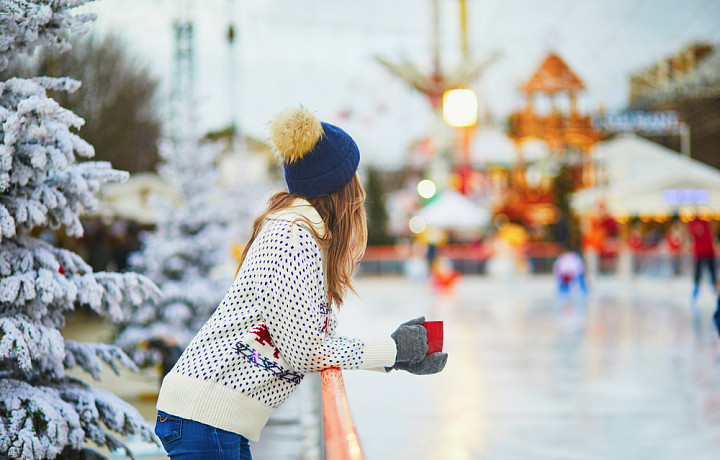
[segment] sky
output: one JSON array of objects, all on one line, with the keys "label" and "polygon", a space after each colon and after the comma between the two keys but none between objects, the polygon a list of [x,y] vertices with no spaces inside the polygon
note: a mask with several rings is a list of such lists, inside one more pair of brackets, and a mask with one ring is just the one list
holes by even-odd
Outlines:
[{"label": "sky", "polygon": [[[431,133],[433,121],[430,105],[422,94],[408,88],[375,60],[376,55],[392,60],[409,59],[423,70],[432,68],[432,0],[189,0],[188,13],[195,23],[195,85],[198,126],[203,131],[222,129],[234,118],[241,131],[259,138],[267,138],[267,122],[280,110],[300,103],[316,113],[320,119],[341,126],[357,140],[364,163],[392,166],[402,163],[408,144]],[[549,51],[560,55],[584,82],[587,88],[580,98],[580,107],[585,111],[622,109],[626,104],[630,74],[678,51],[694,41],[720,42],[720,0],[467,0],[469,54],[475,57],[499,55],[473,85],[482,105],[494,119],[501,121],[524,104],[517,86],[530,77]],[[173,72],[173,24],[183,0],[98,0],[82,8],[99,15],[92,29],[97,34],[116,33],[161,81],[164,98],[169,94]],[[442,67],[452,69],[460,60],[459,1],[440,0],[440,43]],[[225,32],[232,21],[236,31],[235,47],[229,48]]]}]

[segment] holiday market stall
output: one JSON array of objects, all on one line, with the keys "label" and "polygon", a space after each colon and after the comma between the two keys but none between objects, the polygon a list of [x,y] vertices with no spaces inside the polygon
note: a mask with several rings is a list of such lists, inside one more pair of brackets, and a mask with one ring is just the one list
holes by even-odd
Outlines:
[{"label": "holiday market stall", "polygon": [[720,171],[655,143],[631,134],[626,134],[597,145],[594,156],[600,175],[597,186],[574,193],[572,204],[577,212],[582,215],[591,212],[602,202],[610,214],[622,222],[631,217],[639,217],[662,220],[676,214],[682,217],[698,214],[706,215],[709,219],[720,220]]},{"label": "holiday market stall", "polygon": [[591,260],[597,255],[596,263],[600,271],[618,271],[627,275],[634,273],[653,273],[678,274],[687,269],[690,247],[686,224],[697,216],[710,222],[716,232],[720,218],[720,171],[648,140],[628,133],[597,145],[594,156],[598,173],[598,186],[574,193],[572,200],[573,208],[583,219],[584,250]]}]

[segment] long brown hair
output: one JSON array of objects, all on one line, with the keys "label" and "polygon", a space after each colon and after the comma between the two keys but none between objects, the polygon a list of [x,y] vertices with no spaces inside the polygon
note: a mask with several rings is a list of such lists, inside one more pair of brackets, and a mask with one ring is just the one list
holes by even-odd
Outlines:
[{"label": "long brown hair", "polygon": [[[351,277],[356,263],[364,254],[367,242],[367,225],[364,204],[366,194],[356,173],[353,178],[341,189],[333,193],[312,198],[305,198],[318,212],[326,226],[325,236],[321,236],[314,231],[316,239],[321,242],[321,246],[326,246],[328,251],[326,275],[329,306],[334,303],[338,308],[342,305],[344,296],[348,290],[355,292]],[[291,206],[296,199],[302,197],[286,192],[278,192],[270,198],[267,209],[254,221],[252,234],[240,257],[239,272],[250,247],[260,231],[266,216]]]}]

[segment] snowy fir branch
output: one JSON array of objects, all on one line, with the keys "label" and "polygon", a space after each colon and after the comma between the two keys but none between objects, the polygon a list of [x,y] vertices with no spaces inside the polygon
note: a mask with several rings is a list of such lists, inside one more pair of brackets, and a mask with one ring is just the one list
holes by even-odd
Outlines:
[{"label": "snowy fir branch", "polygon": [[132,453],[125,443],[108,433],[105,427],[115,432],[138,435],[144,440],[157,442],[150,427],[144,422],[137,410],[109,392],[91,387],[78,379],[65,378],[44,386],[33,385],[20,380],[6,378],[0,380],[0,452],[6,453],[9,458],[26,459],[65,458],[84,458],[77,453],[85,451],[83,439],[89,439],[112,450],[123,449],[133,459]]},{"label": "snowy fir branch", "polygon": [[23,459],[32,459],[55,458],[68,446],[80,448],[86,435],[80,420],[80,411],[73,405],[65,401],[58,390],[43,386],[34,386],[19,380],[6,378],[0,380],[0,452],[10,458]]},{"label": "snowy fir branch", "polygon": [[20,53],[31,54],[37,46],[51,46],[62,50],[69,48],[64,32],[69,31],[77,33],[84,33],[87,29],[85,23],[96,18],[94,14],[84,14],[72,15],[69,11],[88,2],[88,0],[3,0],[0,4],[0,70],[5,69],[12,59]]},{"label": "snowy fir branch", "polygon": [[113,370],[116,375],[120,375],[120,369],[118,363],[131,370],[136,371],[137,368],[134,362],[117,346],[106,344],[98,344],[80,343],[70,340],[65,340],[65,354],[64,363],[66,370],[78,366],[92,375],[95,380],[101,380],[99,375],[102,370],[102,363],[106,364]]},{"label": "snowy fir branch", "polygon": [[60,328],[64,323],[64,311],[73,309],[78,296],[78,284],[63,276],[45,269],[14,274],[0,279],[0,314],[8,316],[22,312],[32,320],[50,327]]},{"label": "snowy fir branch", "polygon": [[122,449],[132,458],[134,457],[131,451],[125,443],[108,433],[105,427],[114,432],[140,436],[142,440],[159,443],[152,429],[142,418],[138,411],[113,394],[107,391],[91,387],[83,382],[77,380],[70,382],[64,382],[55,386],[62,399],[72,405],[76,410],[85,434],[85,438],[90,439],[99,445],[107,447],[111,450]]},{"label": "snowy fir branch", "polygon": [[92,268],[78,255],[70,251],[55,247],[42,240],[27,236],[21,236],[3,242],[0,254],[0,277],[5,277],[17,272],[21,272],[44,269],[61,274],[70,273],[83,274],[92,272]]},{"label": "snowy fir branch", "polygon": [[97,283],[103,288],[102,307],[98,312],[106,316],[110,316],[114,321],[119,321],[123,319],[124,313],[128,307],[141,304],[146,301],[156,303],[161,298],[162,294],[156,285],[146,277],[133,273],[118,273],[100,272],[93,275]]},{"label": "snowy fir branch", "polygon": [[3,242],[0,254],[0,314],[7,315],[20,312],[37,321],[49,326],[60,328],[64,325],[64,317],[51,314],[50,309],[63,311],[85,306],[116,321],[122,319],[125,304],[135,305],[159,299],[161,294],[156,285],[146,277],[132,273],[125,274],[100,272],[96,273],[78,256],[72,252],[54,247],[40,240],[29,237],[19,237]]},{"label": "snowy fir branch", "polygon": [[64,357],[63,337],[57,329],[46,327],[34,322],[21,314],[16,317],[0,317],[0,362],[7,360],[15,360],[21,370],[28,372],[34,368],[33,361],[43,360],[47,362],[60,362]]}]

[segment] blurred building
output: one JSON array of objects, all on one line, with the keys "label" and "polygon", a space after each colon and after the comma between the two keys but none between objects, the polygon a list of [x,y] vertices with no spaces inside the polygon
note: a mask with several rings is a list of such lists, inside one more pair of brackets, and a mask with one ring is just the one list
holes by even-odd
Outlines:
[{"label": "blurred building", "polygon": [[557,54],[549,53],[534,73],[519,88],[526,98],[526,106],[509,116],[509,136],[515,144],[518,162],[510,171],[507,203],[501,212],[527,222],[553,223],[558,217],[554,204],[556,191],[551,181],[539,179],[546,168],[538,167],[544,163],[553,165],[550,169],[558,169],[559,165],[564,165],[570,175],[573,190],[595,185],[595,170],[591,155],[594,144],[601,140],[602,134],[593,127],[590,116],[580,110],[578,100],[580,93],[585,90],[585,85],[578,75]]},{"label": "blurred building", "polygon": [[[672,55],[661,59],[653,65],[640,69],[630,76],[630,108],[640,110],[672,110],[678,112],[690,131],[691,157],[720,169],[720,112],[717,108],[720,103],[720,51],[716,45],[708,42],[697,42],[689,45]],[[681,139],[677,136],[652,136],[654,140],[676,151],[681,151]]]},{"label": "blurred building", "polygon": [[[574,153],[580,156],[577,160],[582,160],[583,155],[587,156],[593,144],[599,140],[601,136],[592,126],[590,116],[580,112],[578,105],[578,94],[586,88],[582,81],[561,58],[554,53],[550,53],[531,77],[519,87],[526,97],[526,107],[510,115],[510,135],[517,144],[521,145],[529,140],[540,139],[549,143],[553,155],[566,157]],[[545,107],[538,107],[541,102],[547,102]]]}]

